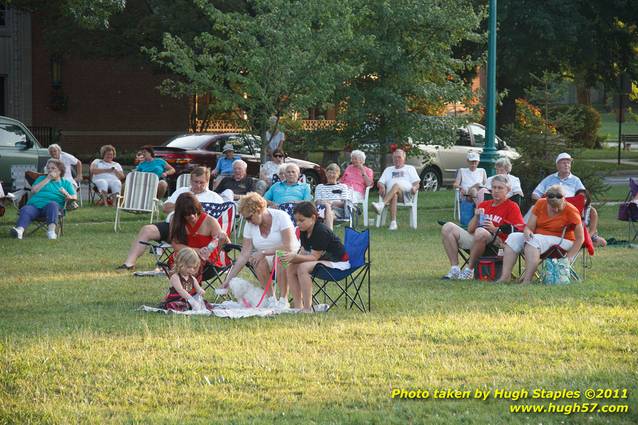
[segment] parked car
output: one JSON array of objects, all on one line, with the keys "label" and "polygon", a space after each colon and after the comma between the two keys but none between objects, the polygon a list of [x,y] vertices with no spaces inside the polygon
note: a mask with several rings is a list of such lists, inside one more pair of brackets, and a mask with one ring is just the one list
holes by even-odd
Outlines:
[{"label": "parked car", "polygon": [[[435,191],[444,186],[451,186],[455,179],[458,169],[467,166],[466,159],[468,151],[482,152],[485,142],[485,129],[483,125],[476,123],[471,123],[457,130],[458,137],[454,145],[448,146],[418,143],[410,140],[411,150],[407,156],[406,163],[414,166],[421,177],[422,188],[427,191]],[[375,173],[375,181],[382,173],[379,151],[380,147],[378,142],[370,141],[359,145],[358,149],[366,153],[366,165],[373,169]],[[499,156],[506,156],[511,160],[517,159],[520,155],[504,141],[496,135],[495,146]],[[386,165],[392,165],[391,152],[386,155]],[[349,162],[349,152],[347,152],[346,161],[341,165],[345,167]]]},{"label": "parked car", "polygon": [[[406,162],[416,167],[422,182],[425,191],[435,191],[444,186],[451,186],[455,179],[458,169],[467,166],[466,158],[468,151],[474,151],[481,153],[485,144],[485,127],[477,123],[471,123],[458,130],[458,138],[454,145],[446,147],[434,144],[417,144],[416,147],[421,151],[421,155],[409,156]],[[516,159],[521,156],[503,140],[496,135],[495,144],[499,157],[505,156],[512,160]]]},{"label": "parked car", "polygon": [[[258,136],[236,133],[226,133],[222,134],[210,133],[194,133],[176,136],[161,146],[154,147],[156,157],[164,159],[176,169],[176,173],[169,177],[169,186],[174,187],[177,176],[189,172],[197,166],[206,166],[212,168],[216,167],[217,159],[223,155],[222,149],[225,144],[229,143],[234,146],[235,154],[240,156],[248,165],[247,174],[254,177],[259,177],[261,140]],[[297,164],[309,184],[313,187],[320,183],[325,183],[325,170],[317,164],[304,160],[286,157],[285,162]]]},{"label": "parked car", "polygon": [[40,146],[37,140],[24,124],[17,120],[4,116],[0,116],[0,180],[6,193],[18,189],[12,175],[12,168],[19,166],[23,171],[30,170],[42,170],[50,157],[47,149]]}]

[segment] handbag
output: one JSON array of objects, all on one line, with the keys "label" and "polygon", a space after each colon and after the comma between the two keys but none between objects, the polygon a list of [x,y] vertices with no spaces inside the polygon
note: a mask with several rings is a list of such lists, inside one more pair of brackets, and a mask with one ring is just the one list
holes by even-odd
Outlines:
[{"label": "handbag", "polygon": [[634,202],[624,202],[619,205],[618,214],[617,219],[623,221],[638,221],[638,205]]},{"label": "handbag", "polygon": [[549,285],[556,285],[569,284],[571,281],[571,266],[568,258],[550,258],[552,259],[547,259],[543,262],[540,274],[541,276],[541,283]]}]

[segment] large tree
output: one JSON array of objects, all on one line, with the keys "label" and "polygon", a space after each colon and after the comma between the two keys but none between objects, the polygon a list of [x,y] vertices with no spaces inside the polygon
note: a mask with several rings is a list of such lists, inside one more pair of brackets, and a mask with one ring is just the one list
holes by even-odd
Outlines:
[{"label": "large tree", "polygon": [[468,100],[472,93],[459,75],[478,64],[467,57],[455,57],[454,48],[467,41],[474,43],[480,42],[482,38],[476,31],[480,23],[480,17],[468,1],[460,0],[441,1],[433,0],[401,0],[389,2],[384,0],[357,0],[356,9],[355,31],[358,36],[356,41],[346,53],[347,59],[361,66],[361,71],[347,82],[338,93],[337,100],[346,106],[340,109],[339,119],[346,123],[351,137],[360,141],[373,139],[379,141],[383,153],[391,142],[405,144],[410,136],[417,140],[427,141],[427,134],[433,121],[423,119],[423,114],[440,113],[444,104]]},{"label": "large tree", "polygon": [[165,34],[162,49],[148,49],[152,59],[168,67],[176,77],[164,82],[163,89],[174,96],[188,96],[198,93],[208,93],[216,100],[216,110],[232,111],[248,131],[264,135],[270,116],[282,117],[296,111],[303,111],[326,102],[343,82],[356,71],[351,64],[341,61],[343,49],[353,42],[352,12],[347,0],[257,0],[248,2],[245,11],[225,12],[206,0],[195,0],[209,20],[209,28],[188,42],[177,35]]}]

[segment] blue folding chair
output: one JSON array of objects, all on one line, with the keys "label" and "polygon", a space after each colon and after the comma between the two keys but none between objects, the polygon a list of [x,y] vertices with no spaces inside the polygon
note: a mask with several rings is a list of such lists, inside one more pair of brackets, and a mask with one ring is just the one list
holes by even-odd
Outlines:
[{"label": "blue folding chair", "polygon": [[[313,304],[317,304],[317,296],[321,295],[331,309],[344,297],[346,308],[351,308],[355,305],[361,312],[370,311],[371,306],[370,283],[371,262],[370,257],[370,237],[368,228],[360,233],[351,227],[345,227],[344,245],[349,257],[351,267],[346,270],[340,270],[327,267],[319,263],[312,272],[312,279],[316,289],[313,293]],[[361,292],[367,286],[367,305]]]}]

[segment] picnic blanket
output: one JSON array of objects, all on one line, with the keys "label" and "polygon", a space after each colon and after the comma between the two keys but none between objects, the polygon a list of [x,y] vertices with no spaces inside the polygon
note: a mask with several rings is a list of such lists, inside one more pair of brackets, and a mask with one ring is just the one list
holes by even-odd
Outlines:
[{"label": "picnic blanket", "polygon": [[[244,305],[234,301],[225,301],[220,304],[213,304],[213,311],[206,310],[198,311],[189,310],[181,312],[169,310],[143,305],[138,309],[145,312],[151,312],[168,314],[187,315],[199,315],[238,319],[248,317],[267,317],[285,313],[299,313],[300,309],[278,307],[250,308],[246,308]],[[328,305],[324,304],[315,305],[315,312],[326,312],[328,309]]]}]

